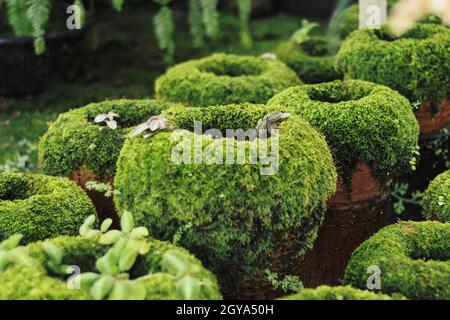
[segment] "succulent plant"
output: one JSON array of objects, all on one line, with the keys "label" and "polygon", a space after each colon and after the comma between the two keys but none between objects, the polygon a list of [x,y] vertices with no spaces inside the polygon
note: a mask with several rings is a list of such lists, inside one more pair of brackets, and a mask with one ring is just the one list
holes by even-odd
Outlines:
[{"label": "succulent plant", "polygon": [[23,236],[20,234],[14,234],[4,241],[0,242],[0,272],[5,270],[9,266],[13,264],[29,267],[33,266],[35,262],[29,255],[27,248],[23,246],[18,246]]},{"label": "succulent plant", "polygon": [[173,128],[172,124],[163,116],[151,116],[146,122],[139,125],[133,130],[130,134],[131,137],[135,137],[145,132],[146,131],[151,131],[149,132],[144,134],[143,137],[145,139],[152,136],[154,134],[159,130],[166,130],[164,129],[170,130]]},{"label": "succulent plant", "polygon": [[94,299],[99,300],[106,298],[113,299],[124,299],[141,300],[145,298],[146,294],[145,288],[137,279],[133,280],[129,280],[129,276],[126,272],[132,268],[138,256],[146,254],[149,250],[149,246],[147,239],[149,233],[147,228],[143,227],[134,228],[134,222],[132,214],[126,210],[122,215],[121,220],[121,230],[108,230],[112,223],[112,219],[105,219],[98,230],[92,228],[95,222],[95,216],[88,217],[85,222],[80,228],[80,235],[85,238],[97,240],[100,244],[112,246],[107,253],[96,261],[96,268],[100,274],[90,272],[81,274],[80,283],[82,288],[90,288],[90,294]]},{"label": "succulent plant", "polygon": [[119,117],[119,115],[115,113],[111,112],[106,113],[108,114],[99,114],[94,118],[94,122],[96,123],[100,123],[105,122],[107,127],[110,129],[114,130],[117,129],[117,123],[115,119],[113,119]]},{"label": "succulent plant", "polygon": [[302,23],[302,27],[296,31],[294,33],[291,38],[291,39],[294,43],[299,44],[303,43],[308,37],[312,29],[313,29],[319,26],[319,24],[314,22],[311,22],[303,18]]}]

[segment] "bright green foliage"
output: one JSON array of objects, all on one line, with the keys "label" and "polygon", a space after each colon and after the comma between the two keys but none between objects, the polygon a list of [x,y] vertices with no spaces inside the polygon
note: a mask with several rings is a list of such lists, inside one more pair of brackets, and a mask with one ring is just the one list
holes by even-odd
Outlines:
[{"label": "bright green foliage", "polygon": [[[157,115],[164,109],[172,105],[150,100],[113,100],[93,104],[61,114],[55,122],[51,124],[47,133],[41,138],[39,146],[39,157],[46,174],[70,176],[73,171],[84,166],[98,175],[100,180],[102,176],[113,176],[116,168],[116,161],[126,135],[132,127],[146,121],[153,115]],[[109,129],[93,121],[98,114],[104,114],[112,111],[120,116],[116,120],[119,127],[115,130]]]},{"label": "bright green foliage", "polygon": [[34,263],[33,259],[29,256],[27,248],[20,246],[18,246],[23,236],[19,234],[14,234],[7,239],[0,242],[0,272],[4,271],[8,267],[12,265],[17,265],[25,267],[33,267]]},{"label": "bright green foliage", "polygon": [[95,210],[90,200],[81,188],[64,178],[51,177],[39,174],[17,173],[0,173],[0,241],[16,233],[23,234],[25,243],[53,237],[60,235],[77,235],[79,226],[89,215],[95,214]]},{"label": "bright green foliage", "polygon": [[450,222],[450,171],[446,171],[438,176],[431,182],[429,186],[425,192],[422,200],[423,214],[427,219],[434,219],[438,220],[442,222]]},{"label": "bright green foliage", "polygon": [[360,30],[355,32],[344,41],[338,54],[336,64],[339,71],[343,73],[346,79],[361,79],[385,85],[396,90],[409,99],[411,103],[429,100],[438,105],[444,98],[446,93],[450,87],[450,30],[441,25],[431,24],[416,24],[413,28],[399,38],[395,38],[383,30]]},{"label": "bright green foliage", "polygon": [[249,22],[252,9],[252,0],[236,0],[237,5],[239,10],[240,32],[240,36],[242,45],[246,48],[250,48],[252,45],[252,37],[250,31],[250,27]]},{"label": "bright green foliage", "polygon": [[386,87],[363,81],[355,80],[339,81],[290,88],[273,97],[268,104],[283,105],[291,108],[324,134],[331,149],[342,177],[349,177],[358,162],[371,163],[376,164],[376,173],[380,180],[399,171],[403,167],[409,166],[411,158],[416,156],[415,152],[418,142],[419,128],[408,101],[398,93]]},{"label": "bright green foliage", "polygon": [[[326,199],[335,192],[336,174],[330,152],[323,137],[297,116],[292,116],[279,125],[280,132],[279,171],[274,175],[261,175],[260,169],[269,165],[259,164],[178,164],[172,161],[172,150],[184,143],[180,138],[173,140],[171,132],[160,132],[148,139],[138,137],[127,140],[119,158],[115,185],[122,192],[114,198],[120,211],[127,210],[133,212],[136,222],[147,227],[155,238],[170,240],[177,234],[176,240],[182,246],[189,249],[211,269],[237,282],[269,267],[266,259],[294,232],[297,240],[292,243],[300,257],[311,246],[316,236],[317,229],[322,219]],[[176,127],[186,129],[176,133],[193,140],[196,135],[192,132],[195,120],[202,122],[203,130],[214,128],[224,131],[228,129],[249,129],[254,127],[260,119],[274,111],[286,111],[284,107],[246,104],[199,108],[169,109],[162,112]],[[238,148],[244,148],[248,158],[249,148],[260,140],[238,141],[233,138],[212,139],[210,135],[202,135],[202,153],[211,148],[222,147],[223,152],[218,152],[218,156],[224,156],[227,148],[234,150],[236,156]]]},{"label": "bright green foliage", "polygon": [[328,53],[328,43],[326,37],[314,36],[310,36],[299,44],[298,44],[291,40],[281,43],[274,51],[278,58],[294,70],[302,81],[306,83],[317,83],[329,81],[337,79],[341,77],[334,67],[335,61],[335,56]]},{"label": "bright green foliage", "polygon": [[[92,299],[89,284],[99,279],[96,273],[96,260],[108,252],[109,247],[101,244],[91,239],[85,239],[78,237],[60,237],[47,241],[62,250],[63,256],[62,263],[66,265],[75,265],[85,272],[81,278],[81,290],[68,289],[66,282],[66,276],[56,275],[46,268],[48,257],[42,242],[33,243],[28,246],[30,254],[38,263],[32,268],[12,265],[0,274],[0,299]],[[118,288],[114,288],[109,298],[114,299],[139,298],[130,282],[135,282],[146,289],[146,299],[182,299],[186,296],[176,289],[181,279],[176,272],[168,270],[163,261],[166,256],[175,254],[181,257],[190,276],[200,283],[200,289],[190,298],[197,299],[220,299],[217,282],[213,274],[203,268],[200,262],[185,250],[167,243],[154,240],[148,240],[149,251],[144,256],[140,256],[130,271],[130,277],[136,280],[129,281],[122,279],[118,280]],[[111,281],[106,278],[94,288],[94,295],[101,294],[109,286]],[[183,286],[185,290],[189,291],[190,286]]]},{"label": "bright green foliage", "polygon": [[367,271],[368,266],[375,265],[380,268],[381,292],[388,294],[398,293],[412,299],[450,299],[450,224],[437,222],[401,222],[384,228],[362,244],[353,252],[351,260],[347,267],[343,283],[362,289],[366,289],[367,280],[370,275]]},{"label": "bright green foliage", "polygon": [[[350,286],[339,286],[335,287],[325,286],[320,286],[314,289],[307,288],[303,290],[299,293],[288,296],[281,298],[281,300],[391,300],[394,298],[387,295],[353,288]],[[393,299],[402,299],[398,296]]]},{"label": "bright green foliage", "polygon": [[6,0],[7,15],[8,21],[13,29],[15,35],[19,37],[31,36],[32,32],[32,26],[30,22],[27,17],[27,0]]},{"label": "bright green foliage", "polygon": [[161,100],[178,102],[197,107],[248,102],[253,103],[265,103],[270,97],[284,89],[301,83],[295,73],[282,62],[266,60],[258,57],[242,56],[223,54],[215,54],[208,57],[196,60],[192,60],[175,66],[169,69],[166,74],[157,79],[155,87],[156,96]]}]

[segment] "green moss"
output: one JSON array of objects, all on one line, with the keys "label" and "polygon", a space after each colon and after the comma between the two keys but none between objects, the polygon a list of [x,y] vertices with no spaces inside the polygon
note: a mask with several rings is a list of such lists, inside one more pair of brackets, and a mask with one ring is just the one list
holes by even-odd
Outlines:
[{"label": "green moss", "polygon": [[450,170],[443,173],[438,176],[431,182],[429,186],[425,192],[422,200],[423,214],[427,219],[436,219],[442,222],[450,222]]},{"label": "green moss", "polygon": [[[260,169],[269,165],[257,164],[184,164],[178,165],[171,160],[172,150],[181,143],[179,139],[172,139],[172,132],[161,132],[149,139],[139,137],[127,140],[119,158],[115,186],[122,191],[115,199],[119,211],[128,210],[133,213],[137,222],[149,228],[151,234],[160,239],[171,239],[182,226],[191,225],[182,235],[179,243],[190,250],[217,274],[226,275],[232,281],[239,282],[269,265],[267,260],[272,252],[276,251],[290,234],[296,234],[292,244],[300,256],[311,246],[316,236],[318,226],[322,219],[326,198],[335,192],[336,174],[330,152],[323,137],[297,116],[292,116],[280,125],[279,171],[274,175],[261,175]],[[235,158],[238,149],[245,148],[247,161],[249,148],[258,141],[238,141],[233,138],[214,139],[205,135],[199,136],[192,132],[194,120],[202,121],[203,131],[214,127],[223,132],[227,129],[248,129],[254,127],[259,119],[276,110],[287,110],[283,107],[246,104],[199,108],[169,109],[164,111],[164,115],[190,139],[202,137],[202,152],[220,146],[224,156],[227,149],[234,150]]]},{"label": "green moss", "polygon": [[315,127],[324,134],[331,149],[342,177],[348,177],[355,167],[356,163],[361,162],[376,164],[376,174],[381,179],[393,174],[399,169],[408,165],[418,141],[419,128],[408,101],[398,93],[386,87],[363,81],[336,81],[327,83],[289,88],[275,96],[269,101],[269,105],[282,105],[288,107],[308,121]]},{"label": "green moss", "polygon": [[402,222],[384,228],[362,244],[354,251],[345,273],[344,283],[365,290],[368,277],[367,268],[372,265],[378,266],[381,271],[381,292],[388,294],[399,293],[411,299],[450,299],[450,250],[450,224],[437,222]]},{"label": "green moss", "polygon": [[0,173],[0,241],[16,233],[21,233],[25,242],[35,241],[60,235],[78,235],[78,228],[89,215],[96,214],[93,205],[82,189],[66,179],[53,177],[37,174],[15,173]]},{"label": "green moss", "polygon": [[[91,299],[86,289],[74,290],[67,288],[66,279],[51,274],[45,268],[47,258],[41,242],[28,245],[29,253],[38,263],[34,268],[26,268],[13,266],[0,273],[0,299],[30,299],[34,300],[49,299]],[[131,272],[133,278],[144,276],[151,273],[151,275],[140,280],[144,283],[147,289],[147,300],[160,299],[182,299],[175,287],[177,276],[169,272],[162,272],[161,261],[164,253],[170,250],[174,250],[185,258],[190,264],[191,276],[204,283],[208,282],[208,286],[202,287],[196,299],[221,299],[216,277],[202,266],[201,262],[183,249],[167,243],[153,239],[149,240],[150,250],[145,256],[138,259]],[[62,249],[64,254],[63,264],[80,266],[81,272],[95,272],[95,260],[106,253],[108,246],[101,245],[94,241],[76,237],[59,237],[49,241]]]},{"label": "green moss", "polygon": [[297,44],[291,40],[281,43],[274,51],[278,58],[294,70],[302,81],[306,83],[319,83],[334,80],[341,77],[334,67],[335,61],[335,56],[329,54],[328,49],[328,44],[326,38],[317,36],[315,37],[311,37],[301,44]]},{"label": "green moss", "polygon": [[283,63],[279,61],[271,61],[256,57],[221,54],[214,54],[205,58],[189,61],[170,68],[166,74],[157,79],[155,86],[156,95],[158,99],[183,103],[191,106],[200,107],[248,102],[253,103],[264,103],[275,94],[288,87],[301,84],[296,74]]},{"label": "green moss", "polygon": [[345,40],[338,54],[336,64],[339,71],[343,73],[346,79],[361,79],[385,85],[396,90],[413,102],[421,102],[429,100],[438,105],[444,98],[450,87],[450,30],[441,25],[429,24],[418,24],[399,38],[394,38],[383,30],[358,30]]},{"label": "green moss", "polygon": [[[100,176],[114,176],[117,158],[126,135],[132,127],[146,121],[150,116],[159,114],[164,109],[175,105],[158,102],[154,100],[112,100],[99,103],[90,104],[82,108],[76,109],[60,115],[56,121],[50,125],[48,132],[42,137],[39,146],[39,157],[46,174],[70,176],[72,171],[84,166]],[[119,127],[115,130],[102,127],[105,123],[97,124],[93,122],[96,115],[110,112],[111,111],[121,116],[116,119]]]},{"label": "green moss", "polygon": [[299,293],[288,296],[281,298],[283,300],[392,300],[393,298],[387,295],[372,292],[353,288],[350,286],[339,286],[335,287],[325,286],[320,286],[314,289],[304,289]]}]

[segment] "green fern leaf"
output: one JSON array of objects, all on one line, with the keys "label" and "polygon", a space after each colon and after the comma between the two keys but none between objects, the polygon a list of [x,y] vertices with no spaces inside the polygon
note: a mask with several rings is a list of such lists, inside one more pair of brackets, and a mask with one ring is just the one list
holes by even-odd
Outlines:
[{"label": "green fern leaf", "polygon": [[123,6],[124,0],[112,0],[112,4],[114,9],[117,11],[121,11]]},{"label": "green fern leaf", "polygon": [[174,24],[173,19],[172,12],[169,7],[165,6],[160,9],[160,11],[154,16],[153,20],[155,29],[155,33],[157,38],[160,49],[165,50],[165,60],[167,64],[172,64],[174,59],[175,45],[173,40]]},{"label": "green fern leaf", "polygon": [[15,36],[19,37],[32,36],[32,27],[27,17],[27,0],[7,0],[6,3],[7,15],[8,21],[12,28]]},{"label": "green fern leaf", "polygon": [[240,37],[242,45],[247,48],[250,48],[252,44],[252,38],[250,32],[249,21],[252,8],[252,0],[236,0],[239,11],[240,29]]},{"label": "green fern leaf", "polygon": [[202,13],[203,23],[205,27],[206,35],[213,39],[217,38],[219,31],[219,23],[217,7],[218,0],[200,0],[200,4],[202,9]]},{"label": "green fern leaf", "polygon": [[199,47],[203,46],[204,42],[204,32],[202,24],[202,16],[200,7],[199,0],[189,0],[189,16],[190,32],[193,37],[194,46],[198,48]]},{"label": "green fern leaf", "polygon": [[32,34],[35,39],[34,45],[35,49],[35,53],[38,55],[42,54],[45,50],[45,42],[44,38],[45,32],[45,27],[47,23],[49,17],[50,5],[50,0],[28,0],[27,16],[32,26],[33,31]]}]

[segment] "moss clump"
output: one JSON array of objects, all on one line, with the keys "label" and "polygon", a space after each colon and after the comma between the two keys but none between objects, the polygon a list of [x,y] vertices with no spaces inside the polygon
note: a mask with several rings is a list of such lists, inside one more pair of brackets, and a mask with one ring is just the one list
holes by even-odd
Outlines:
[{"label": "moss clump", "polygon": [[[282,298],[282,300],[391,300],[394,298],[387,295],[353,288],[350,286],[339,286],[335,287],[325,286],[320,286],[314,289],[304,289],[299,293],[288,296]],[[396,298],[401,299],[398,295]]]},{"label": "moss clump", "polygon": [[363,81],[338,81],[333,82],[289,88],[275,96],[269,101],[269,105],[282,105],[288,107],[308,121],[315,127],[324,134],[331,149],[338,166],[339,173],[344,177],[348,177],[358,162],[372,163],[376,164],[376,174],[381,179],[393,174],[396,170],[408,165],[418,142],[419,127],[409,104],[407,100],[396,92],[386,87]]},{"label": "moss clump", "polygon": [[46,176],[39,174],[15,173],[0,173],[0,241],[16,233],[20,233],[24,235],[23,242],[30,242],[62,235],[76,235],[80,224],[90,215],[95,214],[95,210],[91,202],[82,189],[66,179]]},{"label": "moss clump", "polygon": [[365,290],[368,277],[367,268],[372,265],[378,266],[381,271],[381,292],[389,294],[398,293],[413,299],[450,299],[450,250],[450,224],[437,222],[402,222],[384,228],[362,244],[354,252],[345,272],[344,283]]},{"label": "moss clump", "polygon": [[343,73],[346,79],[361,79],[384,85],[396,90],[413,102],[421,102],[429,100],[436,105],[442,102],[450,86],[450,30],[441,25],[429,24],[418,24],[399,38],[394,38],[384,30],[358,30],[345,40],[338,54],[336,64],[339,71]]},{"label": "moss clump", "polygon": [[[0,299],[14,300],[19,299],[35,300],[48,299],[75,299],[80,300],[91,299],[88,291],[84,289],[75,290],[67,288],[65,277],[53,275],[46,268],[47,257],[43,249],[42,241],[28,245],[30,256],[37,260],[38,264],[32,268],[26,268],[18,266],[12,266],[0,273]],[[164,253],[170,250],[176,252],[185,258],[190,264],[191,276],[198,280],[209,284],[202,287],[195,299],[221,299],[217,281],[214,275],[204,268],[199,261],[185,250],[168,243],[149,239],[150,251],[145,256],[139,257],[130,273],[131,279],[151,274],[141,280],[147,287],[147,300],[162,299],[182,299],[176,288],[176,274],[163,269],[161,263]],[[77,237],[59,237],[49,241],[62,249],[64,254],[63,264],[79,266],[82,272],[95,272],[95,261],[106,253],[109,247],[101,245],[94,241]]]},{"label": "moss clump", "polygon": [[214,54],[205,58],[189,61],[170,68],[166,74],[157,79],[155,87],[156,97],[164,101],[171,101],[183,103],[190,106],[201,107],[249,102],[254,103],[265,103],[270,97],[286,88],[301,84],[295,73],[282,62],[267,60],[257,57],[231,55],[227,54]]},{"label": "moss clump", "polygon": [[293,41],[287,41],[279,45],[274,51],[279,59],[284,62],[295,71],[301,80],[306,83],[319,83],[334,80],[341,77],[334,67],[335,61],[335,56],[329,54],[327,40],[323,37],[316,36],[309,38],[300,44],[298,44]]},{"label": "moss clump", "polygon": [[442,222],[450,222],[450,170],[443,173],[438,176],[431,182],[429,186],[425,192],[422,200],[423,214],[427,219],[436,219]]},{"label": "moss clump", "polygon": [[[280,249],[287,240],[292,242],[294,254],[301,255],[312,245],[322,218],[326,199],[335,192],[336,174],[330,152],[323,137],[307,123],[294,115],[279,125],[279,171],[273,175],[262,175],[261,170],[269,164],[249,164],[249,149],[261,140],[239,141],[232,137],[214,139],[207,135],[199,135],[192,132],[194,120],[202,122],[203,132],[213,127],[223,132],[227,129],[253,129],[259,120],[271,112],[286,110],[284,107],[246,104],[199,108],[169,109],[163,113],[177,127],[185,130],[177,131],[178,139],[172,139],[172,133],[161,132],[149,139],[139,137],[127,140],[119,158],[115,186],[123,191],[115,198],[118,209],[133,212],[137,223],[149,228],[151,234],[160,239],[171,239],[182,227],[184,231],[178,243],[190,250],[210,268],[219,274],[228,276],[231,281],[239,282],[268,266],[271,253]],[[172,151],[184,144],[192,147],[188,139],[201,139],[198,149],[205,153],[215,149],[224,163],[177,164],[172,161]],[[247,164],[226,164],[225,154],[233,149],[235,161],[238,150],[245,150]],[[195,150],[190,150],[185,153],[194,161],[192,155]],[[273,142],[269,139],[269,151]]]},{"label": "moss clump", "polygon": [[[48,131],[41,139],[39,145],[39,158],[45,173],[53,175],[59,175],[70,176],[74,170],[84,167],[97,174],[100,178],[113,176],[115,172],[117,159],[126,135],[132,127],[146,121],[150,116],[159,114],[164,109],[173,105],[150,100],[112,100],[92,104],[61,114],[55,122],[51,124]],[[118,126],[114,131],[105,127],[103,123],[94,123],[94,118],[100,114],[105,114],[112,111],[120,116],[116,119]]]}]

